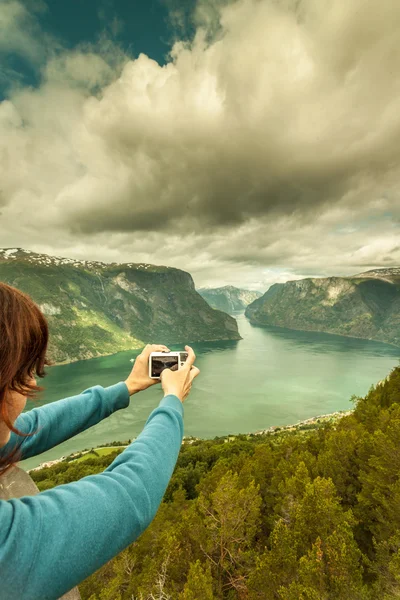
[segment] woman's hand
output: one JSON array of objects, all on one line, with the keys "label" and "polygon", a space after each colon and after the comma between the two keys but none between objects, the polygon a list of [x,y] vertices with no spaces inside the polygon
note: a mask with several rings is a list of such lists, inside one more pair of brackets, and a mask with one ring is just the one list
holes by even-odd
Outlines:
[{"label": "woman's hand", "polygon": [[153,379],[149,377],[149,358],[151,352],[161,352],[165,351],[169,353],[170,349],[163,345],[152,345],[148,344],[136,358],[131,373],[125,381],[130,395],[146,389],[155,384],[160,383],[160,379]]},{"label": "woman's hand", "polygon": [[185,350],[188,352],[188,356],[183,366],[179,370],[165,369],[163,370],[160,375],[162,387],[165,395],[172,394],[177,396],[183,404],[191,389],[193,379],[201,372],[197,367],[193,366],[196,356],[193,350],[190,346],[185,346]]}]

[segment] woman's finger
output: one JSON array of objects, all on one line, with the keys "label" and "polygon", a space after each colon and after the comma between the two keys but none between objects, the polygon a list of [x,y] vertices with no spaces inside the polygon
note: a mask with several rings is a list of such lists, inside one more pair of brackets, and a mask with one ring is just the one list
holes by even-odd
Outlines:
[{"label": "woman's finger", "polygon": [[169,348],[164,345],[148,344],[143,350],[141,354],[144,358],[148,358],[149,357],[151,352],[160,352],[165,351],[169,352]]},{"label": "woman's finger", "polygon": [[200,372],[200,371],[197,367],[193,366],[189,372],[190,380],[189,378],[190,383],[195,377],[197,377]]},{"label": "woman's finger", "polygon": [[191,346],[186,345],[185,348],[185,349],[188,353],[188,355],[186,360],[184,364],[185,367],[189,367],[189,369],[194,362],[196,358],[196,356]]}]

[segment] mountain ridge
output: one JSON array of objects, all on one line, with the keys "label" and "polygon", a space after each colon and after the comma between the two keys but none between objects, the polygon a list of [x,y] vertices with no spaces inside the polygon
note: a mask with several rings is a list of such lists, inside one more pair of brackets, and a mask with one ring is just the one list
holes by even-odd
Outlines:
[{"label": "mountain ridge", "polygon": [[319,278],[308,278],[273,284],[264,295],[247,306],[245,314],[253,325],[270,326],[299,330],[318,331],[346,336],[379,341],[400,347],[400,267],[377,269],[350,276]]},{"label": "mountain ridge", "polygon": [[239,311],[244,310],[248,304],[262,295],[261,292],[244,289],[229,285],[216,288],[198,288],[197,291],[208,303],[214,310],[220,310],[229,314]]},{"label": "mountain ridge", "polygon": [[37,253],[19,248],[0,249],[0,280],[30,295],[45,315],[50,328],[49,355],[58,364],[112,354],[121,351],[141,348],[147,343],[174,344],[241,339],[235,319],[220,311],[213,311],[202,297],[196,292],[192,276],[188,272],[172,267],[153,265],[146,263],[105,263],[98,261],[83,261]]}]

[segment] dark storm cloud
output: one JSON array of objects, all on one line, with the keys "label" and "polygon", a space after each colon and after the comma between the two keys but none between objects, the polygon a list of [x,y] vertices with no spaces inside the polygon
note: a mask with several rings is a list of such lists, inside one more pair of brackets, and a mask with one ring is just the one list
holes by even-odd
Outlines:
[{"label": "dark storm cloud", "polygon": [[[154,189],[147,188],[144,193],[134,183],[127,192],[125,201],[121,201],[110,210],[110,205],[98,207],[74,207],[66,222],[74,233],[93,233],[104,230],[115,231],[184,231],[192,227],[197,231],[227,229],[237,226],[253,217],[262,217],[268,214],[271,218],[297,210],[298,222],[307,222],[317,210],[343,196],[349,187],[350,175],[345,180],[345,174],[339,168],[333,173],[289,173],[281,179],[265,164],[265,170],[256,171],[253,165],[246,165],[246,160],[227,163],[222,156],[220,161],[194,167],[195,172],[191,175],[190,166],[175,175],[177,181],[184,180],[184,186],[176,185],[168,190],[171,169],[163,179],[160,174]],[[198,183],[202,173],[203,183]]]}]

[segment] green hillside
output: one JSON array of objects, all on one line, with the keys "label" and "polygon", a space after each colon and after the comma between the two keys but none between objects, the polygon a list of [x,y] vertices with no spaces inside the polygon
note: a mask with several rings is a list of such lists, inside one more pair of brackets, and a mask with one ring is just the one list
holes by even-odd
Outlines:
[{"label": "green hillside", "polygon": [[0,253],[0,280],[28,293],[39,306],[48,320],[50,331],[49,355],[58,363],[70,362],[142,347],[147,343],[174,344],[178,343],[189,344],[197,341],[240,340],[236,320],[222,312],[212,310],[203,298],[196,292],[191,275],[184,271],[170,267],[131,263],[125,264],[93,262],[47,256],[20,249],[2,249]]},{"label": "green hillside", "polygon": [[[188,440],[182,445],[177,464],[155,519],[136,541],[79,585],[83,600],[150,600],[157,598],[168,600],[367,600],[394,600],[400,597],[400,367],[396,367],[385,380],[372,387],[365,398],[354,397],[355,408],[352,414],[314,429],[278,432],[262,435],[242,435],[211,440]],[[112,454],[79,462],[64,462],[30,473],[41,491],[103,471],[122,451],[117,448]]]},{"label": "green hillside", "polygon": [[310,278],[272,285],[264,295],[250,304],[246,309],[245,314],[253,325],[282,327],[291,329],[317,331],[384,342],[400,346],[400,268],[375,270],[349,277]]}]

